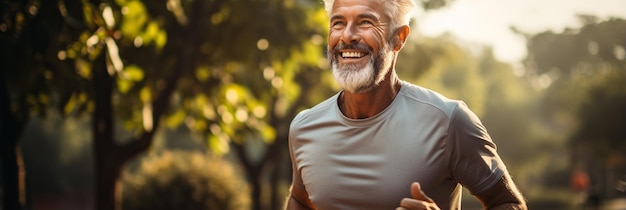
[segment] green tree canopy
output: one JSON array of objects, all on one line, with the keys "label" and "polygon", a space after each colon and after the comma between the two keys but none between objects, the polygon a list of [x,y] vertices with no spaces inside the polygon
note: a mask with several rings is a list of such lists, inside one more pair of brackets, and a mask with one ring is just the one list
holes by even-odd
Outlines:
[{"label": "green tree canopy", "polygon": [[531,37],[528,42],[529,55],[525,62],[529,70],[528,75],[539,88],[543,88],[543,112],[550,125],[557,130],[563,130],[565,134],[564,138],[572,139],[577,144],[582,143],[592,150],[616,152],[625,150],[621,143],[626,137],[622,131],[623,123],[626,117],[623,113],[623,100],[626,96],[623,91],[624,87],[620,84],[626,83],[626,21],[621,19],[611,19],[602,21],[582,15],[584,25],[578,29],[568,29],[560,33],[548,32],[541,33]]}]

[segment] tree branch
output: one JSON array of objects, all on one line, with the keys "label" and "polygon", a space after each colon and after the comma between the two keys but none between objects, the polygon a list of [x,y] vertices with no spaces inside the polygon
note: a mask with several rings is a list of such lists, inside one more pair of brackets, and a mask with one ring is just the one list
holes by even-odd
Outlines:
[{"label": "tree branch", "polygon": [[[132,140],[127,145],[118,146],[118,150],[124,162],[132,158],[139,153],[147,150],[151,145],[154,135],[160,124],[161,118],[167,109],[170,98],[177,86],[178,82],[184,73],[191,72],[195,66],[190,59],[195,51],[196,47],[193,45],[196,43],[197,35],[196,31],[200,28],[198,25],[201,20],[202,11],[205,7],[206,1],[193,1],[192,14],[189,24],[181,27],[186,31],[182,34],[186,34],[182,47],[182,55],[178,56],[175,65],[179,70],[173,70],[171,74],[167,79],[164,87],[152,103],[152,110],[153,128],[149,130],[145,130],[138,139]],[[169,41],[165,48],[170,49],[169,52],[175,52],[180,50],[173,50],[175,43]],[[160,59],[163,61],[167,59]]]}]

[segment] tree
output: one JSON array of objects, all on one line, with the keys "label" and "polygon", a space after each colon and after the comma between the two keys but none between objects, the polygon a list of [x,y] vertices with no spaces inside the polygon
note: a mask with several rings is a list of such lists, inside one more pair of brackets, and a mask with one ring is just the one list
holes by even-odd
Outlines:
[{"label": "tree", "polygon": [[462,100],[475,112],[480,115],[484,112],[485,94],[486,87],[480,80],[480,74],[477,56],[470,54],[468,50],[453,40],[453,37],[447,36],[425,39],[422,41],[408,44],[405,48],[406,53],[400,55],[398,59],[398,72],[401,77],[407,80],[428,88],[435,90],[450,98]]},{"label": "tree", "polygon": [[[626,21],[618,19],[612,19],[601,22],[593,22],[598,19],[581,16],[586,24],[579,29],[568,29],[561,33],[546,32],[530,37],[528,44],[529,53],[526,63],[529,68],[529,77],[543,84],[545,95],[543,100],[544,114],[548,119],[552,119],[552,125],[559,127],[565,127],[570,138],[583,135],[601,136],[606,134],[596,133],[587,133],[595,129],[587,128],[587,121],[592,119],[591,115],[584,114],[583,110],[598,108],[598,113],[605,113],[601,107],[609,108],[611,105],[602,102],[609,102],[601,97],[610,97],[616,97],[619,92],[611,91],[618,88],[615,84],[626,79],[623,75],[626,65],[624,51],[626,44],[626,31],[625,27]],[[602,124],[607,126],[613,121],[609,121]],[[577,132],[582,132],[586,134],[573,134]],[[570,94],[575,92],[583,94]],[[580,123],[581,127],[575,126]]]},{"label": "tree", "polygon": [[[273,1],[194,1],[188,2],[162,1],[145,4],[140,1],[103,1],[59,2],[39,1],[28,3],[14,0],[6,15],[12,22],[5,26],[10,33],[3,33],[3,59],[7,60],[7,69],[28,69],[29,71],[3,72],[3,82],[8,82],[5,102],[12,103],[2,107],[4,115],[19,114],[26,120],[31,110],[55,105],[66,115],[92,113],[97,189],[97,208],[113,209],[115,205],[115,182],[124,163],[149,147],[152,138],[164,115],[169,116],[163,121],[174,128],[184,122],[192,130],[208,134],[208,145],[218,152],[226,152],[225,147],[233,139],[240,142],[248,138],[259,136],[271,143],[275,134],[273,128],[264,122],[267,112],[282,118],[273,120],[275,125],[287,116],[284,108],[298,98],[298,85],[292,79],[299,68],[315,70],[323,54],[317,46],[323,43],[319,29],[307,29],[321,26],[319,18],[305,20],[307,14],[319,17],[319,7],[312,3]],[[112,129],[115,117],[123,119],[127,128],[137,134],[126,144],[118,144]],[[268,94],[260,89],[252,88],[255,83],[267,87],[270,83],[273,90]],[[270,17],[261,23],[249,21],[259,17]],[[24,52],[11,61],[10,53]],[[269,109],[261,101],[265,101],[278,107]],[[2,143],[8,143],[10,149],[18,137]],[[9,108],[30,102],[18,110]],[[9,174],[18,174],[13,170],[2,170]],[[17,162],[9,158],[2,158],[13,164]],[[15,158],[15,153],[3,153]],[[11,129],[16,135],[20,129]],[[11,196],[18,193],[6,193]]]},{"label": "tree", "polygon": [[556,138],[566,139],[570,144],[571,159],[574,164],[582,166],[594,173],[594,177],[602,177],[603,182],[599,183],[601,188],[607,188],[614,181],[611,177],[614,172],[611,168],[619,166],[619,160],[624,160],[623,152],[626,147],[622,142],[626,136],[622,128],[626,118],[623,111],[624,101],[626,94],[623,90],[626,79],[624,73],[626,69],[626,20],[612,18],[605,21],[595,17],[580,15],[582,27],[573,29],[567,29],[560,33],[546,32],[528,36],[528,56],[525,61],[528,71],[527,77],[542,91],[542,114],[544,123],[561,135]]},{"label": "tree", "polygon": [[[241,144],[248,138],[255,137],[258,129],[264,140],[272,141],[273,128],[267,125],[262,119],[267,109],[257,98],[263,99],[263,92],[255,94],[250,87],[255,87],[249,82],[259,82],[259,71],[250,71],[265,65],[264,71],[276,70],[279,77],[283,71],[288,76],[298,68],[298,62],[281,61],[289,54],[298,55],[298,47],[289,47],[289,45],[298,45],[311,37],[315,31],[299,29],[295,20],[303,19],[306,13],[293,11],[280,1],[268,2],[253,2],[225,1],[220,4],[212,4],[203,17],[184,18],[184,15],[176,14],[163,24],[163,30],[167,32],[168,41],[163,51],[166,55],[158,60],[181,60],[176,52],[187,51],[197,44],[203,47],[182,56],[190,63],[183,62],[179,64],[188,64],[188,74],[182,77],[183,84],[176,93],[179,98],[172,102],[180,108],[166,120],[172,127],[183,122],[192,131],[204,133],[208,136],[208,146],[218,153],[226,153],[231,140]],[[246,168],[253,185],[254,208],[260,208],[260,184],[257,178],[265,161],[259,165],[245,164]],[[127,56],[128,63],[137,62],[137,66],[143,69],[149,69],[155,63],[143,56],[134,61]],[[197,26],[187,26],[194,31],[181,30],[172,24],[186,19],[199,22]],[[163,14],[165,7],[154,7],[154,4],[146,4],[146,12],[155,16]],[[139,97],[127,93],[131,102],[146,104],[146,99],[153,94],[149,93]],[[253,25],[248,21],[257,17],[268,17],[271,21],[267,21],[265,25]],[[147,85],[137,92],[140,94],[157,87],[158,80],[151,84],[149,80],[145,80]],[[178,9],[205,8],[197,5],[183,5]],[[190,34],[201,37],[197,42],[184,37]],[[250,163],[244,153],[238,153],[242,162]],[[289,102],[283,94],[269,98],[283,98],[281,103]],[[143,117],[136,128],[145,127],[145,117]],[[170,65],[171,69],[181,68],[181,65]],[[289,80],[281,78],[287,88]],[[267,55],[263,56],[265,50],[276,55]],[[294,20],[291,25],[284,22],[284,20]],[[244,8],[257,8],[258,10],[249,11]],[[291,92],[291,97],[295,97],[298,93]],[[168,49],[168,44],[172,42],[172,49]],[[319,57],[321,53],[308,56]],[[182,45],[176,40],[185,40]],[[266,49],[271,42],[273,48]],[[155,73],[147,72],[146,77]],[[224,36],[231,33],[236,36]],[[274,88],[281,88],[274,83]],[[232,43],[227,46],[221,43]],[[164,63],[157,66],[168,66]],[[277,154],[271,151],[267,154]],[[204,30],[200,29],[209,26]]]},{"label": "tree", "polygon": [[[165,119],[169,127],[184,126],[190,130],[207,136],[207,146],[216,153],[225,154],[231,151],[231,147],[244,167],[248,179],[251,183],[253,205],[253,209],[261,209],[261,192],[262,182],[267,173],[276,173],[278,167],[276,163],[286,149],[286,134],[289,122],[295,113],[315,99],[311,97],[301,97],[301,94],[320,95],[328,91],[323,82],[316,85],[315,79],[326,73],[320,70],[319,63],[324,60],[321,46],[325,14],[317,2],[298,2],[268,1],[264,2],[226,1],[217,12],[204,20],[211,20],[209,31],[202,30],[204,41],[197,45],[203,46],[193,59],[198,62],[197,67],[192,74],[184,77],[174,102],[179,109],[172,111],[170,116]],[[277,182],[273,180],[272,208],[276,208],[283,200],[277,193]],[[260,148],[252,148],[263,152],[261,158],[250,155],[248,143],[261,141]],[[265,17],[261,23],[249,21],[259,17]]]},{"label": "tree", "polygon": [[605,73],[601,73],[603,78],[586,91],[586,99],[575,114],[579,120],[578,130],[572,136],[572,144],[595,149],[597,154],[605,159],[617,154],[622,154],[626,146],[626,132],[623,127],[626,123],[626,94],[626,68]]},{"label": "tree", "polygon": [[[52,2],[3,1],[0,7],[2,14],[2,23],[0,23],[0,40],[2,47],[0,51],[0,60],[3,66],[0,75],[0,123],[1,149],[4,193],[3,204],[5,209],[22,209],[26,201],[24,189],[24,170],[21,159],[21,153],[18,139],[31,115],[41,117],[46,116],[47,106],[61,107],[66,96],[70,95],[79,86],[84,83],[76,78],[73,74],[55,70],[64,67],[71,66],[72,63],[56,59],[56,51],[50,49],[57,49],[61,48],[77,35],[71,26],[64,23],[63,16],[58,12],[60,8],[69,9],[61,4],[57,5]],[[56,94],[52,94],[53,90]]]}]

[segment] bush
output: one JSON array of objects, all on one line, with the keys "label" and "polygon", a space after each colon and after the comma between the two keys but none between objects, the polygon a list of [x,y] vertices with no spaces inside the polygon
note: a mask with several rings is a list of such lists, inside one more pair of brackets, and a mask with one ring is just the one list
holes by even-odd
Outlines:
[{"label": "bush", "polygon": [[125,173],[123,180],[123,198],[122,205],[124,210],[201,210],[248,210],[250,205],[249,189],[246,182],[237,174],[229,162],[215,157],[208,157],[200,153],[177,151],[167,151],[158,156],[154,155],[143,160],[136,172],[132,173]]}]

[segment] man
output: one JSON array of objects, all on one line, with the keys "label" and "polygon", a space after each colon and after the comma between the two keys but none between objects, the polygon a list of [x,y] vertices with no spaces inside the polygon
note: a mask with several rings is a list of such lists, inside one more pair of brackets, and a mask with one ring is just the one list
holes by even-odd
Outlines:
[{"label": "man", "polygon": [[330,16],[330,28],[328,40],[328,57],[336,80],[344,88],[339,93],[315,106],[298,114],[292,122],[289,135],[289,146],[293,169],[293,180],[291,192],[287,202],[287,209],[460,209],[461,185],[470,190],[481,202],[486,209],[526,209],[525,202],[509,175],[505,166],[497,154],[495,145],[478,119],[462,102],[448,99],[432,91],[410,84],[399,79],[395,71],[395,61],[409,34],[409,20],[416,3],[410,0],[325,0],[326,8]]}]

